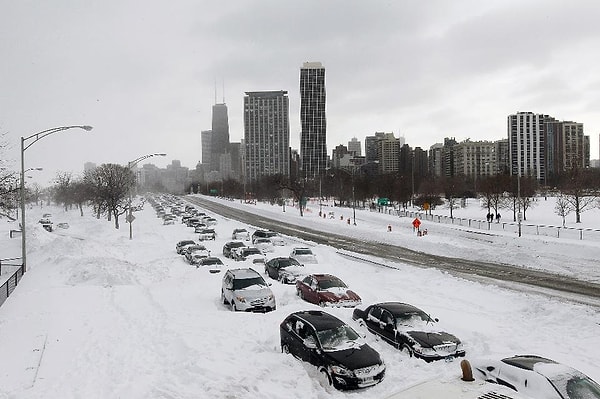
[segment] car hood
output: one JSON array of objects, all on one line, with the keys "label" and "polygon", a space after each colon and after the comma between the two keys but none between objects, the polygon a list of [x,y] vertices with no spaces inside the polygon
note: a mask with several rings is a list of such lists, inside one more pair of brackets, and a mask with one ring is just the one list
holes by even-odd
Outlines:
[{"label": "car hood", "polygon": [[247,299],[250,300],[262,298],[266,296],[273,295],[271,289],[267,287],[255,285],[256,286],[251,286],[244,289],[237,290],[235,294],[243,296]]},{"label": "car hood", "polygon": [[317,263],[316,257],[313,255],[295,255],[294,257],[298,262],[303,263]]},{"label": "car hood", "polygon": [[338,287],[333,287],[326,290],[318,291],[319,295],[327,299],[332,301],[345,300],[360,300],[360,297],[355,293],[353,291],[346,288]]},{"label": "car hood", "polygon": [[408,331],[404,333],[409,336],[415,340],[420,346],[430,348],[439,345],[451,343],[457,344],[461,342],[457,337],[449,333],[443,332],[437,332],[415,331]]},{"label": "car hood", "polygon": [[353,370],[380,364],[382,363],[379,353],[372,348],[368,344],[364,344],[359,347],[346,349],[335,351],[324,351],[324,354],[336,362],[351,370]]},{"label": "car hood", "polygon": [[280,268],[279,270],[279,274],[288,276],[299,277],[305,274],[306,274],[305,268],[301,266],[287,266],[289,267]]}]

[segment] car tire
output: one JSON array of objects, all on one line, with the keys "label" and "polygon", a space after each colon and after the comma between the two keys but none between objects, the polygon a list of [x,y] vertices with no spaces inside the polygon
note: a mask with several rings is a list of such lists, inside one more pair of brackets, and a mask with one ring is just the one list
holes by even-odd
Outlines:
[{"label": "car tire", "polygon": [[237,308],[233,299],[232,299],[231,303],[231,307],[232,311],[236,312],[237,310]]},{"label": "car tire", "polygon": [[411,358],[413,357],[413,353],[411,348],[406,344],[403,344],[400,349],[402,353],[403,354],[408,357]]},{"label": "car tire", "polygon": [[297,293],[300,298],[300,299],[304,300],[304,295],[302,291],[301,290],[297,290]]},{"label": "car tire", "polygon": [[225,297],[224,294],[223,290],[222,292],[221,290],[221,299],[223,304],[226,305],[228,304],[228,302]]},{"label": "car tire", "polygon": [[289,354],[290,353],[289,348],[287,344],[283,344],[283,342],[281,346],[282,353],[287,354]]},{"label": "car tire", "polygon": [[323,309],[325,306],[325,302],[323,301],[319,301],[318,306],[322,307]]}]

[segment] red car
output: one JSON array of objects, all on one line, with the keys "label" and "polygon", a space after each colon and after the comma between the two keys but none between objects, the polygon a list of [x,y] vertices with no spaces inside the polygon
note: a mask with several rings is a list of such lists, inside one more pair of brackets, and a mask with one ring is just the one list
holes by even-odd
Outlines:
[{"label": "red car", "polygon": [[329,274],[312,274],[296,282],[297,295],[304,300],[321,306],[354,307],[361,304],[361,298],[356,293],[349,289],[345,283],[337,277]]}]

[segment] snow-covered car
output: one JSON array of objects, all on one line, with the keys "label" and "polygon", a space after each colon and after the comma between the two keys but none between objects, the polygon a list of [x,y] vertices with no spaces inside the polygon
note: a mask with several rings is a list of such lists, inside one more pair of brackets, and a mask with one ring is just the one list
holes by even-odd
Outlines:
[{"label": "snow-covered car", "polygon": [[233,230],[232,235],[232,240],[244,240],[248,241],[250,240],[250,236],[248,231],[244,228],[237,228]]},{"label": "snow-covered car", "polygon": [[255,247],[242,247],[240,248],[236,248],[233,253],[235,261],[249,261],[255,264],[259,263],[264,265],[265,261],[265,256],[263,252],[259,249]]},{"label": "snow-covered car", "polygon": [[462,371],[461,375],[443,376],[433,379],[419,382],[409,386],[385,398],[386,399],[423,399],[427,398],[462,399],[532,399],[532,397],[523,395],[507,387],[473,378],[471,366],[467,360],[461,360],[461,367]]},{"label": "snow-covered car", "polygon": [[255,240],[253,245],[264,253],[269,252],[273,252],[274,250],[274,245],[270,238],[259,238]]},{"label": "snow-covered car", "polygon": [[217,224],[217,219],[216,219],[212,217],[206,217],[202,218],[203,223],[204,223],[208,226],[213,226]]},{"label": "snow-covered car", "polygon": [[342,280],[335,276],[328,274],[311,274],[296,282],[296,291],[298,296],[302,299],[320,306],[353,307],[361,304],[361,300],[360,296],[350,289]]},{"label": "snow-covered car", "polygon": [[282,352],[291,354],[295,357],[311,364],[317,368],[317,373],[325,376],[328,383],[338,389],[351,389],[364,388],[377,384],[384,379],[386,368],[385,364],[378,352],[367,344],[354,329],[336,317],[321,311],[310,310],[291,313],[280,325],[280,339]]},{"label": "snow-covered car", "polygon": [[197,265],[201,264],[203,259],[207,258],[211,255],[209,251],[203,251],[199,250],[199,251],[192,252],[189,256],[189,257],[186,258],[190,264],[191,265]]},{"label": "snow-covered car", "polygon": [[450,360],[456,357],[465,357],[465,352],[461,340],[449,333],[442,331],[437,325],[438,321],[422,310],[412,305],[399,302],[385,302],[371,305],[363,309],[358,308],[354,309],[352,317],[371,332],[402,351],[407,355],[429,361],[445,359]]},{"label": "snow-covered car", "polygon": [[547,358],[534,355],[519,355],[498,360],[480,359],[472,359],[473,377],[506,386],[518,392],[534,398],[553,399],[600,399],[600,385],[580,371]]},{"label": "snow-covered car", "polygon": [[223,268],[224,264],[219,258],[215,257],[207,256],[209,257],[200,257],[195,264],[196,268],[208,268],[210,273],[217,273],[221,272],[222,268]]},{"label": "snow-covered car", "polygon": [[199,233],[208,227],[205,223],[199,222],[194,226],[194,231],[195,233]]},{"label": "snow-covered car", "polygon": [[211,240],[215,240],[216,238],[216,233],[214,229],[210,229],[206,228],[202,229],[198,232],[200,241]]},{"label": "snow-covered car", "polygon": [[233,252],[236,248],[240,248],[245,247],[247,246],[245,242],[241,241],[229,241],[224,244],[222,251],[223,256],[227,258],[234,258],[234,256]]},{"label": "snow-covered car", "polygon": [[176,245],[176,251],[178,254],[182,254],[187,248],[187,246],[194,245],[196,245],[196,242],[192,240],[180,240]]},{"label": "snow-covered car", "polygon": [[228,269],[222,280],[221,297],[223,304],[230,306],[233,311],[241,311],[266,312],[276,310],[276,304],[275,297],[269,285],[259,273],[251,268]]},{"label": "snow-covered car", "polygon": [[314,264],[318,263],[317,259],[315,255],[310,248],[306,247],[294,247],[289,256],[302,264]]},{"label": "snow-covered car", "polygon": [[270,239],[273,244],[277,246],[282,246],[286,245],[285,240],[276,232],[268,230],[257,230],[251,235],[251,240],[253,244],[259,239],[266,238]]},{"label": "snow-covered car", "polygon": [[303,265],[294,259],[289,257],[277,257],[267,261],[265,264],[265,272],[268,276],[285,284],[295,284],[298,279],[306,275],[305,268]]},{"label": "snow-covered car", "polygon": [[210,251],[204,247],[202,246],[196,245],[188,248],[184,254],[186,261],[191,264],[194,264],[192,260],[195,256],[196,260],[196,261],[201,257],[206,257],[210,256]]}]

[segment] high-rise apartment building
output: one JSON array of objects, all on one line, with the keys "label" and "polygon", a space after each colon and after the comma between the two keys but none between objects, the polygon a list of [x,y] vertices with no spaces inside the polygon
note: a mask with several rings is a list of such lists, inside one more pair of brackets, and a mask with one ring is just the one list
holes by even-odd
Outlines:
[{"label": "high-rise apartment building", "polygon": [[476,180],[496,174],[498,168],[497,163],[497,158],[496,154],[497,146],[495,142],[489,141],[472,141],[468,140],[458,143],[454,147],[454,170],[457,175],[462,175],[470,177]]},{"label": "high-rise apartment building", "polygon": [[547,156],[546,160],[547,170],[547,176],[551,178],[571,169],[581,169],[589,167],[589,136],[584,135],[583,123],[567,121],[558,121],[554,120],[546,123],[547,147]]},{"label": "high-rise apartment building", "polygon": [[377,142],[385,136],[385,132],[377,132],[372,136],[367,136],[365,139],[365,154],[367,163],[378,162],[377,147]]},{"label": "high-rise apartment building", "polygon": [[347,148],[350,153],[354,153],[354,156],[358,156],[358,157],[362,155],[361,146],[361,142],[355,137],[353,137],[351,141],[348,142],[348,144]]},{"label": "high-rise apartment building", "polygon": [[321,171],[327,169],[326,130],[326,112],[325,69],[320,62],[305,62],[300,71],[300,112],[301,132],[300,153],[302,160],[301,166],[303,177],[312,178],[319,175]]},{"label": "high-rise apartment building", "polygon": [[545,123],[555,120],[547,115],[539,114],[535,114],[531,112],[519,112],[508,116],[508,133],[510,164],[510,174],[518,176],[526,176],[537,179],[539,181],[545,181],[546,175],[546,144]]},{"label": "high-rise apartment building", "polygon": [[263,176],[281,174],[289,177],[290,170],[289,125],[289,99],[286,91],[263,91],[259,92],[246,92],[244,99],[244,144],[245,182],[256,182]]},{"label": "high-rise apartment building", "polygon": [[395,137],[393,133],[385,133],[382,138],[377,141],[377,159],[379,162],[379,173],[383,174],[399,172],[399,154],[400,152],[399,139]]}]

